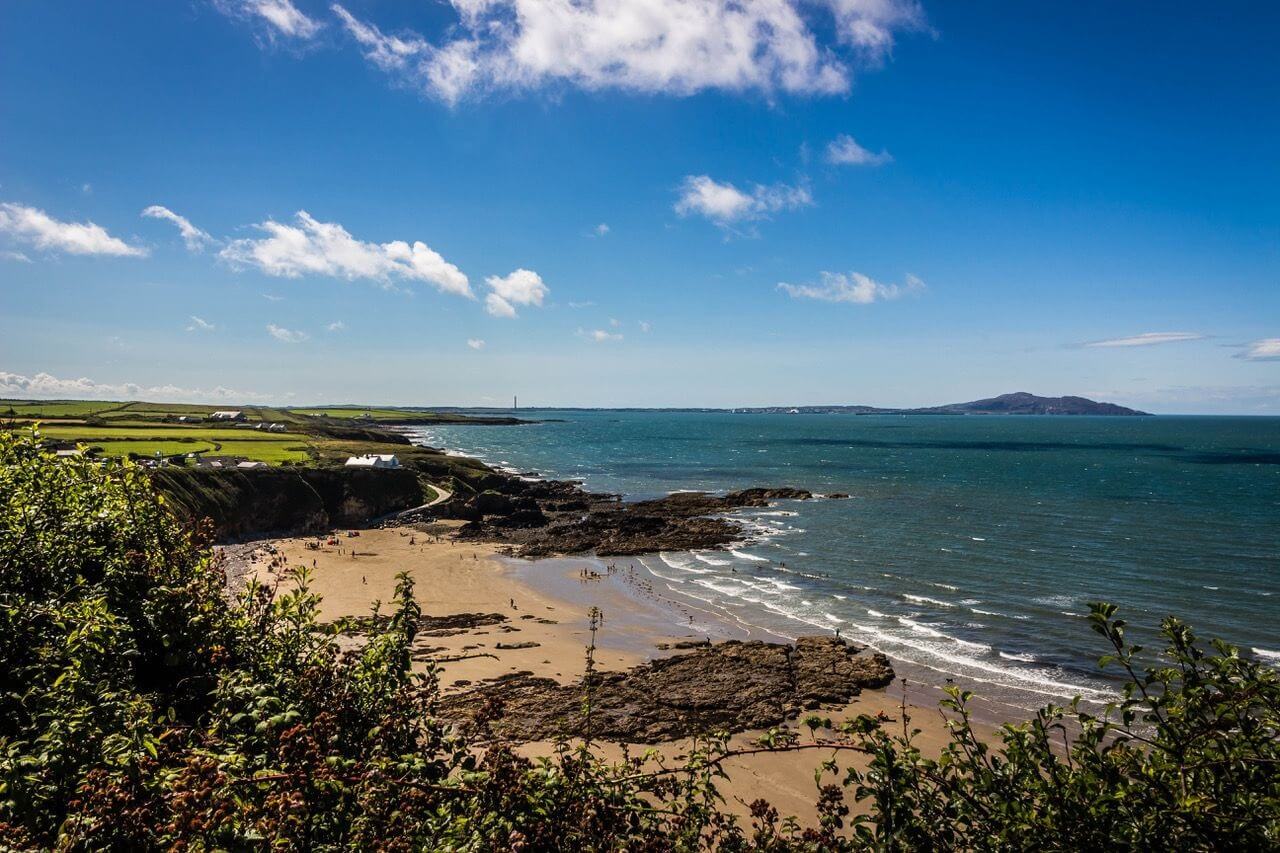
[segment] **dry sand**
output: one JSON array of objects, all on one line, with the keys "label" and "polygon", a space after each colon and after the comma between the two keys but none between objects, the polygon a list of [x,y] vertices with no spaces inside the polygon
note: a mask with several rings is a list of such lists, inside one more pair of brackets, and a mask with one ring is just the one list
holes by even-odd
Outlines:
[{"label": "dry sand", "polygon": [[[556,584],[557,591],[574,590],[573,601],[550,597],[517,577],[508,562],[497,558],[497,546],[453,540],[455,525],[443,521],[428,529],[407,527],[333,533],[337,544],[326,544],[330,536],[273,540],[242,551],[253,576],[266,585],[291,583],[283,567],[310,567],[312,589],[322,596],[322,618],[368,615],[379,601],[385,614],[392,599],[398,571],[409,571],[425,616],[443,616],[463,613],[502,614],[508,620],[442,636],[419,636],[415,650],[438,661],[443,690],[464,690],[476,682],[523,670],[571,684],[582,675],[589,636],[588,613],[593,606],[604,612],[604,626],[597,636],[596,666],[604,670],[625,669],[666,653],[656,647],[688,636],[668,613],[647,611],[633,599],[619,595],[611,585],[591,582],[589,577],[576,585]],[[815,796],[814,768],[831,754],[825,749],[737,758],[725,764],[732,780],[719,786],[733,812],[746,813],[746,805],[759,796],[770,801],[780,812],[811,821]],[[883,714],[900,726],[903,691],[896,685],[884,691],[868,690],[839,712],[823,714],[838,719],[859,714]],[[912,727],[922,730],[916,741],[926,755],[935,755],[947,739],[946,727],[936,707],[920,706],[913,690],[907,708]],[[759,733],[746,732],[733,737],[734,746],[747,746]],[[523,750],[529,754],[545,754],[550,746],[532,743]],[[688,744],[672,743],[663,754],[678,755]],[[841,766],[860,761],[842,752]],[[564,571],[564,565],[551,560],[549,570]],[[521,649],[498,647],[534,643]],[[621,749],[606,749],[606,754],[620,754]]]}]

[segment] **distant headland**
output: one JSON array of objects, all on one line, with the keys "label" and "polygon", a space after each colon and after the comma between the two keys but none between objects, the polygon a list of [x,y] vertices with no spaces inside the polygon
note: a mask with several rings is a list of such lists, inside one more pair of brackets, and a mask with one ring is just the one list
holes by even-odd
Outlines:
[{"label": "distant headland", "polygon": [[860,405],[754,407],[734,409],[736,413],[848,414],[981,415],[1071,415],[1150,416],[1149,413],[1107,402],[1100,402],[1077,396],[1044,397],[1025,392],[1014,392],[980,400],[919,408],[888,408]]}]

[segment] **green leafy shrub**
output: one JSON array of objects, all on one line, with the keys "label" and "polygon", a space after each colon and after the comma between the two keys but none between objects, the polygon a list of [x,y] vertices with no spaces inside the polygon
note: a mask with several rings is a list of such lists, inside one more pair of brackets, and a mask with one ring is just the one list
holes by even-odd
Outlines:
[{"label": "green leafy shrub", "polygon": [[[551,756],[531,761],[491,738],[484,725],[467,741],[434,719],[435,673],[413,673],[409,654],[419,614],[410,579],[401,575],[391,611],[358,648],[345,647],[317,619],[318,602],[301,570],[296,588],[277,596],[254,584],[234,603],[224,598],[223,572],[200,536],[183,529],[140,471],[128,464],[52,458],[31,436],[3,434],[0,442],[0,848],[79,850],[840,850],[1177,848],[1197,850],[1274,849],[1280,842],[1280,693],[1275,672],[1218,643],[1206,653],[1182,623],[1165,621],[1166,666],[1140,672],[1112,607],[1099,604],[1091,617],[1129,680],[1124,695],[1104,716],[1055,706],[985,742],[974,734],[961,691],[943,703],[952,721],[952,741],[939,757],[922,756],[906,723],[898,733],[883,720],[861,717],[835,727],[817,716],[767,734],[749,750],[729,748],[724,734],[696,740],[679,760],[655,770],[643,755],[606,763],[588,743],[559,743]],[[717,787],[725,760],[751,751],[814,750],[817,824],[803,828],[760,800],[745,823],[727,814]],[[584,712],[590,714],[594,664],[589,647]]]}]

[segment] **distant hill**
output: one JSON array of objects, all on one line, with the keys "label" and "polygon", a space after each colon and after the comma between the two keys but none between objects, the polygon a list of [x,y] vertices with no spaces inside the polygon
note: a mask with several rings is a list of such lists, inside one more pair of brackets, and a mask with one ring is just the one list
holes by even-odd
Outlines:
[{"label": "distant hill", "polygon": [[928,408],[909,410],[914,413],[927,414],[1023,414],[1046,415],[1113,415],[1130,416],[1147,415],[1148,413],[1110,403],[1100,402],[1077,396],[1041,397],[1025,392],[1015,392],[987,399]]},{"label": "distant hill", "polygon": [[1144,416],[1148,413],[1110,403],[1099,402],[1076,396],[1042,397],[1025,392],[1015,392],[981,400],[930,407],[906,409],[885,408],[860,405],[806,406],[783,406],[734,409],[741,413],[852,414],[917,414],[921,415],[942,414],[1072,415]]}]

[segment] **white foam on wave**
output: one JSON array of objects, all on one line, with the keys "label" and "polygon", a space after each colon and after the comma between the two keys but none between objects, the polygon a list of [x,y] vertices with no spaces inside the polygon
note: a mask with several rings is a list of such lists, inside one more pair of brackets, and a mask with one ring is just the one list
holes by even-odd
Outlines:
[{"label": "white foam on wave", "polygon": [[914,632],[921,634],[925,636],[940,638],[946,635],[928,626],[915,621],[906,617],[898,617],[897,621]]},{"label": "white foam on wave", "polygon": [[879,611],[872,609],[868,609],[867,611],[869,615],[878,618],[887,618],[887,615]]},{"label": "white foam on wave", "polygon": [[1033,655],[1028,653],[1009,653],[1002,651],[998,654],[1003,659],[1020,662],[1029,663],[1037,662],[1037,658]]},{"label": "white foam on wave", "polygon": [[986,541],[986,537],[970,537],[971,540],[977,542],[982,542]]},{"label": "white foam on wave", "polygon": [[706,574],[714,570],[708,568],[703,568],[694,564],[694,562],[683,557],[679,554],[670,552],[660,552],[658,556],[661,561],[671,568],[681,571],[697,574]]},{"label": "white foam on wave", "polygon": [[700,553],[694,552],[693,556],[697,559],[707,564],[714,566],[725,566],[732,565],[732,561],[723,559],[719,559]]},{"label": "white foam on wave", "polygon": [[1275,651],[1257,647],[1253,647],[1251,650],[1256,656],[1269,660],[1276,661],[1280,661],[1280,651]]},{"label": "white foam on wave", "polygon": [[954,585],[945,583],[937,582],[930,582],[930,585],[940,588],[945,589],[952,591],[958,591],[959,587]]},{"label": "white foam on wave", "polygon": [[902,597],[906,600],[919,604],[930,604],[949,608],[956,606],[952,603],[928,597],[903,593]]},{"label": "white foam on wave", "polygon": [[731,549],[730,554],[739,559],[757,562],[770,562],[767,558],[741,551]]},{"label": "white foam on wave", "polygon": [[981,603],[981,600],[969,598],[970,599],[961,599],[959,603],[966,606],[975,605]]},{"label": "white foam on wave", "polygon": [[822,614],[829,620],[842,623],[848,621],[829,613]]}]

